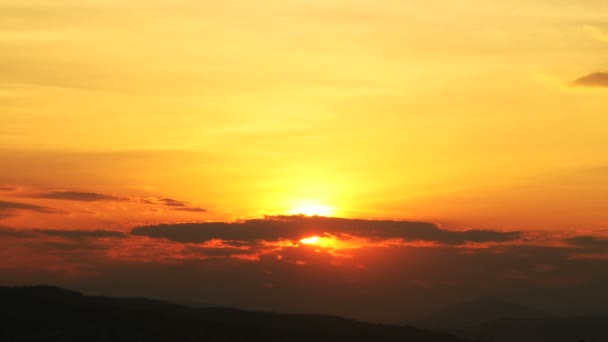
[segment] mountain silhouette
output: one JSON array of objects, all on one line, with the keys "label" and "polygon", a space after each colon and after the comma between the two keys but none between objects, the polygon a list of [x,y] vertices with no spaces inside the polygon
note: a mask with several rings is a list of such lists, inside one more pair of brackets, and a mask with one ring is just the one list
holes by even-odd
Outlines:
[{"label": "mountain silhouette", "polygon": [[446,307],[438,312],[418,320],[409,321],[413,325],[430,329],[439,330],[470,339],[497,342],[545,342],[608,341],[608,315],[591,315],[572,317],[551,317],[538,310],[525,306],[505,301],[495,297],[483,297],[473,300]]},{"label": "mountain silhouette", "polygon": [[410,321],[411,325],[432,329],[458,329],[473,326],[503,318],[526,318],[543,317],[544,315],[541,311],[518,304],[513,303],[494,297],[481,297],[473,300],[460,303],[446,307],[431,315]]},{"label": "mountain silhouette", "polygon": [[429,331],[416,328],[373,324],[328,316],[247,311],[227,308],[194,308],[166,302],[139,298],[118,298],[87,296],[64,288],[44,287],[0,287],[1,319],[0,341],[7,342],[22,341],[43,342],[110,341],[114,342],[183,341],[374,341],[466,342],[470,340],[440,332]]},{"label": "mountain silhouette", "polygon": [[495,342],[510,342],[514,341],[523,342],[536,342],[540,341],[561,342],[590,341],[608,341],[608,315],[596,315],[592,316],[564,317],[520,319],[501,319],[479,325],[461,330],[459,334],[463,336]]}]

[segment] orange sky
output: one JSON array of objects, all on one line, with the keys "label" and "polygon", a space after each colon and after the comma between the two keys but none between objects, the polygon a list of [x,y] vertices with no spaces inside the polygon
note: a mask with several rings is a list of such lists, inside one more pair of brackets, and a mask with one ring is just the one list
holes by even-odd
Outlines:
[{"label": "orange sky", "polygon": [[[467,1],[431,0],[423,5],[392,0],[370,1],[146,1],[0,0],[0,69],[0,181],[8,186],[54,190],[89,191],[129,196],[178,198],[210,209],[206,216],[164,215],[161,220],[232,219],[290,212],[301,204],[333,206],[336,216],[430,220],[458,227],[484,226],[525,229],[605,227],[608,184],[606,173],[608,140],[606,89],[573,85],[573,80],[605,69],[608,29],[603,1]],[[107,220],[149,220],[114,208],[107,210]],[[80,209],[102,211],[97,204]]]}]

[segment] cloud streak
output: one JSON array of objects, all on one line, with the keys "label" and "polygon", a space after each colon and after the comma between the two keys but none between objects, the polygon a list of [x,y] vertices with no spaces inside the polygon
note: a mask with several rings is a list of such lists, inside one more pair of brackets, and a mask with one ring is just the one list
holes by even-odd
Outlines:
[{"label": "cloud streak", "polygon": [[181,208],[176,208],[171,210],[174,211],[191,212],[196,213],[204,213],[208,212],[208,210],[203,208],[195,207],[179,207]]},{"label": "cloud streak", "polygon": [[267,241],[288,240],[297,241],[304,237],[317,235],[322,236],[328,234],[344,240],[356,237],[378,241],[392,239],[402,239],[406,241],[420,241],[435,242],[448,245],[459,245],[467,243],[500,242],[516,241],[522,237],[522,232],[505,232],[486,230],[451,231],[443,229],[432,223],[400,221],[361,220],[320,217],[288,216],[277,216],[231,223],[219,222],[153,225],[134,228],[131,233],[135,235],[156,238],[164,238],[172,241],[186,243],[201,243],[215,239],[256,242],[254,241]]},{"label": "cloud streak", "polygon": [[13,215],[16,211],[25,211],[44,214],[66,214],[67,212],[65,211],[49,207],[30,204],[25,203],[4,201],[0,201],[0,218],[1,218]]},{"label": "cloud streak", "polygon": [[[127,202],[144,204],[163,207],[171,211],[183,212],[200,213],[208,212],[207,209],[194,206],[188,202],[165,197],[159,198],[153,197],[143,198],[93,192],[64,190],[55,190],[21,195],[24,197],[49,200],[80,202],[86,202],[90,203],[99,202]],[[8,191],[15,190],[15,188],[4,187],[0,187],[0,191]]]},{"label": "cloud streak", "polygon": [[177,211],[197,213],[205,213],[209,211],[207,209],[193,206],[191,203],[184,201],[180,201],[170,198],[164,197],[162,198],[148,198],[144,200],[144,203],[163,206],[168,208],[172,211]]},{"label": "cloud streak", "polygon": [[598,237],[590,236],[578,236],[571,238],[567,239],[566,242],[582,248],[608,251],[608,239],[603,239]]},{"label": "cloud streak", "polygon": [[79,240],[80,239],[116,238],[127,238],[127,235],[119,231],[99,230],[66,230],[44,229],[17,229],[6,227],[0,227],[0,236],[19,238],[51,237],[54,237]]},{"label": "cloud streak", "polygon": [[578,79],[573,82],[574,86],[591,87],[608,87],[608,73],[602,72],[595,72],[590,74],[589,74]]},{"label": "cloud streak", "polygon": [[180,201],[168,198],[162,198],[158,200],[159,203],[166,206],[177,207],[186,207],[190,204],[188,202]]},{"label": "cloud streak", "polygon": [[92,202],[109,201],[126,201],[130,199],[128,197],[111,195],[98,193],[89,192],[67,191],[50,191],[30,196],[35,198],[46,199],[62,200],[71,201]]},{"label": "cloud streak", "polygon": [[605,32],[596,27],[588,25],[585,25],[584,28],[590,35],[593,38],[599,41],[604,42],[608,42],[608,33]]},{"label": "cloud streak", "polygon": [[124,233],[116,231],[100,230],[94,230],[90,231],[86,230],[54,230],[38,229],[34,231],[39,234],[48,236],[53,237],[59,237],[71,239],[96,238],[126,238],[126,235]]},{"label": "cloud streak", "polygon": [[166,207],[173,211],[192,212],[196,212],[201,213],[208,212],[208,210],[203,208],[192,206],[192,204],[185,201],[181,201],[169,198],[152,199],[148,198],[143,202],[154,205],[158,205]]},{"label": "cloud streak", "polygon": [[28,237],[32,235],[27,232],[21,231],[15,229],[9,228],[0,227],[0,237],[6,237],[17,238]]}]

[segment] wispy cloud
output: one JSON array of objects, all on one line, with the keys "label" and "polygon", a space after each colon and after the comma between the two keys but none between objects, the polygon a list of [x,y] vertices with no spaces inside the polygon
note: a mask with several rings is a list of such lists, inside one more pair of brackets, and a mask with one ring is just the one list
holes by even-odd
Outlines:
[{"label": "wispy cloud", "polygon": [[112,195],[97,193],[89,192],[67,191],[52,191],[48,192],[45,192],[30,196],[31,197],[46,199],[64,200],[73,201],[91,202],[106,201],[126,201],[130,199],[128,197]]},{"label": "wispy cloud", "polygon": [[174,211],[192,212],[195,213],[203,213],[208,212],[208,210],[203,208],[195,207],[180,207],[172,209]]},{"label": "wispy cloud", "polygon": [[[66,201],[83,202],[129,202],[164,207],[171,211],[194,212],[203,213],[208,211],[207,209],[198,207],[189,202],[174,199],[165,197],[149,197],[145,198],[93,192],[76,191],[68,190],[55,190],[33,193],[27,193],[21,196],[25,197],[41,199]],[[16,188],[6,188],[6,191],[14,190]]]},{"label": "wispy cloud", "polygon": [[66,230],[44,229],[19,229],[4,227],[0,227],[0,236],[19,238],[55,237],[75,240],[86,239],[109,238],[125,238],[128,236],[120,231],[98,230]]},{"label": "wispy cloud", "polygon": [[576,86],[591,87],[608,87],[608,73],[602,72],[595,72],[575,80],[573,84]]},{"label": "wispy cloud", "polygon": [[194,212],[206,212],[209,210],[194,206],[189,202],[177,200],[169,198],[147,198],[142,201],[145,203],[156,205],[164,206],[169,208],[173,211]]},{"label": "wispy cloud", "polygon": [[61,230],[41,229],[37,229],[33,231],[38,234],[54,237],[59,237],[72,239],[93,238],[125,238],[126,236],[124,233],[116,231],[100,230]]},{"label": "wispy cloud", "polygon": [[[604,72],[594,72],[576,79],[573,83],[574,86],[591,87],[596,87],[600,88],[604,87],[608,87],[608,73]],[[589,35],[592,38],[598,41],[608,43],[608,33],[599,28],[595,26],[589,25],[584,25],[583,28]]]},{"label": "wispy cloud", "polygon": [[38,213],[49,214],[66,214],[67,212],[62,210],[49,207],[17,202],[0,201],[0,218],[12,215],[15,211],[26,211]]},{"label": "wispy cloud", "polygon": [[586,32],[594,39],[604,42],[608,42],[608,33],[605,32],[598,28],[594,26],[588,25],[584,25],[583,27]]},{"label": "wispy cloud", "polygon": [[608,239],[603,239],[598,237],[592,236],[576,236],[578,237],[573,237],[566,240],[567,242],[585,249],[591,249],[608,251]]},{"label": "wispy cloud", "polygon": [[4,237],[19,238],[31,236],[30,232],[17,230],[18,229],[0,227],[0,237]]},{"label": "wispy cloud", "polygon": [[162,198],[158,200],[158,202],[163,204],[163,205],[175,207],[185,207],[189,205],[189,203],[168,198]]}]

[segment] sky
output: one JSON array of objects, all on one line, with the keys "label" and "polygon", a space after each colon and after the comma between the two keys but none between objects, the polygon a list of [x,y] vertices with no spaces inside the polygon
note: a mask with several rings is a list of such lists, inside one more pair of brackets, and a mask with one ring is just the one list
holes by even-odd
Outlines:
[{"label": "sky", "polygon": [[[608,285],[608,173],[608,3],[602,0],[458,0],[401,1],[331,0],[197,0],[0,0],[0,246],[0,284],[51,283],[117,295],[142,294],[254,308],[332,313],[388,321],[412,311],[480,293],[499,293],[551,305],[532,292]],[[149,284],[153,275],[176,278],[172,285]],[[330,310],[321,306],[329,295],[336,301]],[[322,219],[298,214],[338,217],[343,219]],[[290,305],[289,293],[299,294]]]}]

